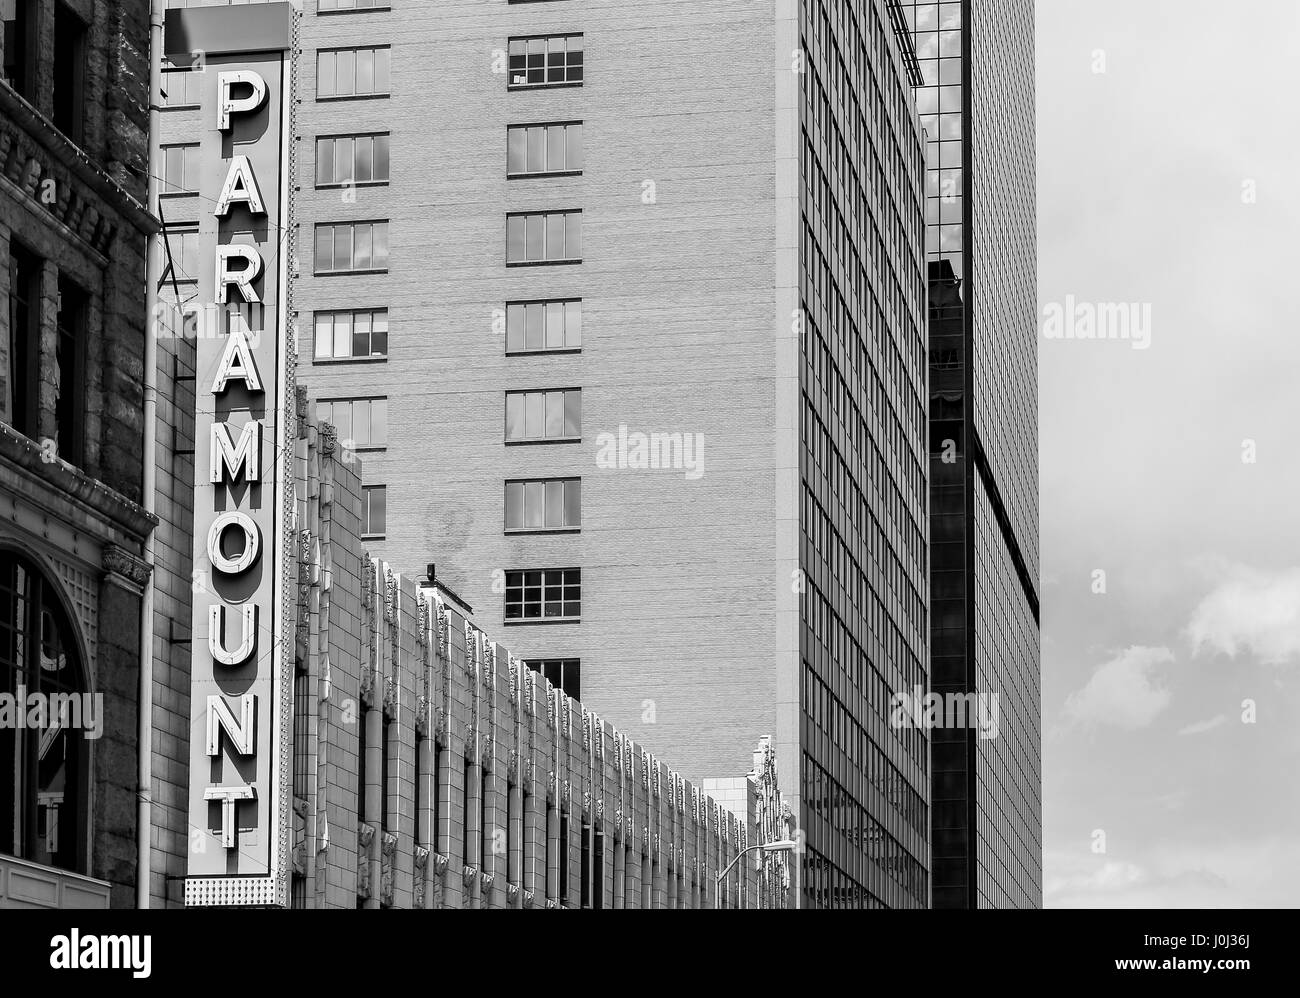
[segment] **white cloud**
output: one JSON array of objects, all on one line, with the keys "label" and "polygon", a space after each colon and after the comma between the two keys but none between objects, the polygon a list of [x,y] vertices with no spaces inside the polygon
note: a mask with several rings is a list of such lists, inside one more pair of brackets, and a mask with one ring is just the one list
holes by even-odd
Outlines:
[{"label": "white cloud", "polygon": [[1156,667],[1173,661],[1173,653],[1166,647],[1131,646],[1097,668],[1083,688],[1070,695],[1066,700],[1065,711],[1073,720],[1087,724],[1108,725],[1133,730],[1146,727],[1169,703],[1172,695],[1153,680]]},{"label": "white cloud", "polygon": [[1179,735],[1195,735],[1204,733],[1219,727],[1225,723],[1227,719],[1225,714],[1220,714],[1203,721],[1193,723],[1181,728],[1178,732]]},{"label": "white cloud", "polygon": [[1201,601],[1193,613],[1187,632],[1197,654],[1204,648],[1233,657],[1251,652],[1266,664],[1279,664],[1300,660],[1300,567],[1274,574],[1243,568],[1232,570],[1231,576]]},{"label": "white cloud", "polygon": [[1092,854],[1085,843],[1075,850],[1048,849],[1044,858],[1044,905],[1050,907],[1101,908],[1190,908],[1291,907],[1300,884],[1300,842],[1277,836],[1235,843],[1158,841],[1146,854],[1127,859]]}]

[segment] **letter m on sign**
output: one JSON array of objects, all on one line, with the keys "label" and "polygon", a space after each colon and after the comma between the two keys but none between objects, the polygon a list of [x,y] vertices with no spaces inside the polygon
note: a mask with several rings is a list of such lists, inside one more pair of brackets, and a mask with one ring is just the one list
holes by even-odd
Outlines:
[{"label": "letter m on sign", "polygon": [[214,423],[211,428],[210,469],[210,483],[219,485],[227,473],[232,484],[238,481],[241,475],[250,483],[260,482],[260,461],[261,421],[252,420],[244,425],[237,444],[232,441],[229,423]]}]

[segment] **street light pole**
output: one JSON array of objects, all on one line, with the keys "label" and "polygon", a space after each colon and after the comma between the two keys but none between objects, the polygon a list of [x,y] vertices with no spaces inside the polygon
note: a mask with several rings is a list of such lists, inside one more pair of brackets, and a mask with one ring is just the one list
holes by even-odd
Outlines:
[{"label": "street light pole", "polygon": [[718,900],[718,908],[726,908],[725,899],[722,893],[722,885],[724,880],[730,872],[746,854],[757,851],[772,852],[788,852],[797,848],[797,843],[790,840],[780,840],[748,847],[740,851],[716,877],[715,896]]}]

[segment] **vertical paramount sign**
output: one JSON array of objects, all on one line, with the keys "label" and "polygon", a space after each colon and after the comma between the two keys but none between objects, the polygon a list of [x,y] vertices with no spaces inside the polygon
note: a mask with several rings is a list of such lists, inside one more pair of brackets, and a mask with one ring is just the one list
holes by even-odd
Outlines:
[{"label": "vertical paramount sign", "polygon": [[196,338],[196,399],[189,817],[190,843],[185,899],[189,905],[288,905],[293,643],[284,641],[290,581],[286,577],[291,528],[291,463],[285,447],[289,390],[285,337],[287,179],[289,125],[291,12],[287,3],[168,10],[166,37],[169,59],[199,74],[199,257],[195,306],[208,316]]}]

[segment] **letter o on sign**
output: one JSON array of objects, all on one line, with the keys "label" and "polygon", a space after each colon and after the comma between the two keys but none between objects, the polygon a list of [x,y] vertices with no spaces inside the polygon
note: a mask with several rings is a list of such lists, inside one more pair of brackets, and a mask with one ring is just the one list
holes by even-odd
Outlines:
[{"label": "letter o on sign", "polygon": [[[243,511],[228,511],[220,514],[215,518],[209,530],[207,542],[208,556],[214,568],[226,574],[238,574],[247,570],[258,557],[260,550],[260,534],[257,524]],[[228,557],[222,552],[221,542],[226,531],[231,528],[237,528],[244,533],[242,552],[233,557]]]}]

